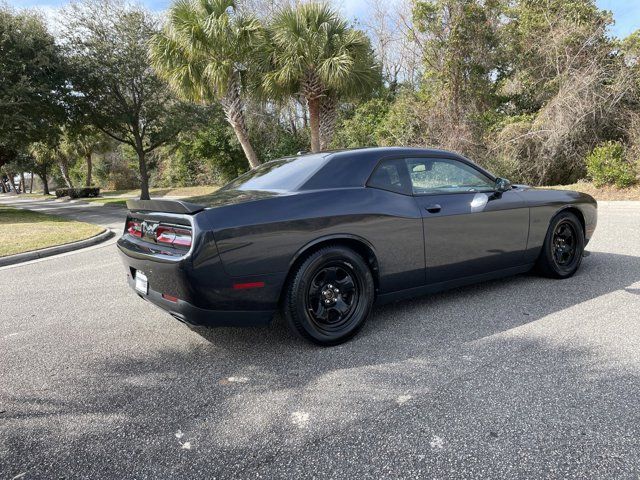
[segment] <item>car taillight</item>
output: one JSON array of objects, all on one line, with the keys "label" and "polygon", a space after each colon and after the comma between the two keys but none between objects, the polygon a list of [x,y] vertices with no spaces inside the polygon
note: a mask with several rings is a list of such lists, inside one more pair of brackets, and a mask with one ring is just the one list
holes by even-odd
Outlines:
[{"label": "car taillight", "polygon": [[126,227],[127,234],[128,233],[136,237],[142,237],[142,227],[140,222],[136,221],[128,221]]},{"label": "car taillight", "polygon": [[190,247],[192,242],[192,234],[190,229],[161,225],[156,230],[156,241],[159,243],[181,247]]}]

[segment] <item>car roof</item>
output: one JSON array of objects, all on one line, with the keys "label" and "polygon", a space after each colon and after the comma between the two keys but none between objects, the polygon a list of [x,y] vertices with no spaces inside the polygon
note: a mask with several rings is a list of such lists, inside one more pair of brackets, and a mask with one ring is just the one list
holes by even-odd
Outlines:
[{"label": "car roof", "polygon": [[365,185],[374,168],[382,158],[397,156],[437,156],[462,160],[473,165],[493,178],[490,173],[485,171],[461,155],[449,151],[430,148],[404,147],[369,147],[363,148],[347,149],[323,152],[323,158],[327,161],[318,171],[301,186],[298,190],[309,190],[337,188],[361,187]]},{"label": "car roof", "polygon": [[410,154],[425,155],[449,155],[460,156],[452,152],[440,149],[430,148],[392,146],[386,147],[365,147],[341,149],[323,152],[328,155],[337,156],[345,156],[359,153],[363,154],[378,155],[380,154],[384,156],[396,154],[401,155]]}]

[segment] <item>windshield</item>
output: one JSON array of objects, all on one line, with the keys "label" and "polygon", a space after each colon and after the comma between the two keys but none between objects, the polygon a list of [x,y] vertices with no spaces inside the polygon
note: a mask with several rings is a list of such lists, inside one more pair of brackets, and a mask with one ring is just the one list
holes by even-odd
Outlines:
[{"label": "windshield", "polygon": [[224,187],[223,190],[228,190],[232,189],[241,190],[273,190],[288,191],[295,190],[306,182],[326,161],[327,156],[322,154],[291,157],[275,160],[265,163],[235,179]]}]

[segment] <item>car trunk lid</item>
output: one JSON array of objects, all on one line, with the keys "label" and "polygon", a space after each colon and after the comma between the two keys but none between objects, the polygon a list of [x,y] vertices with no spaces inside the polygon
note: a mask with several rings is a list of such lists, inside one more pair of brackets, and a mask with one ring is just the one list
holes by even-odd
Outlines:
[{"label": "car trunk lid", "polygon": [[204,206],[180,200],[149,199],[151,200],[127,200],[127,206],[130,211],[143,212],[159,212],[181,214],[187,214],[191,215],[204,210]]}]

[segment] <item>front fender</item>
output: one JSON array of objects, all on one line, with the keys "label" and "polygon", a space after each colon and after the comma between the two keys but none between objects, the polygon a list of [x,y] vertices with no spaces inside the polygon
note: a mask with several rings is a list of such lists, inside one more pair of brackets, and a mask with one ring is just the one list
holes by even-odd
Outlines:
[{"label": "front fender", "polygon": [[530,230],[525,261],[534,262],[538,257],[544,242],[551,220],[559,213],[565,210],[576,210],[582,217],[585,229],[585,241],[589,241],[595,230],[597,222],[597,202],[591,196],[581,192],[558,190],[537,189],[531,188],[520,192],[530,209]]}]

